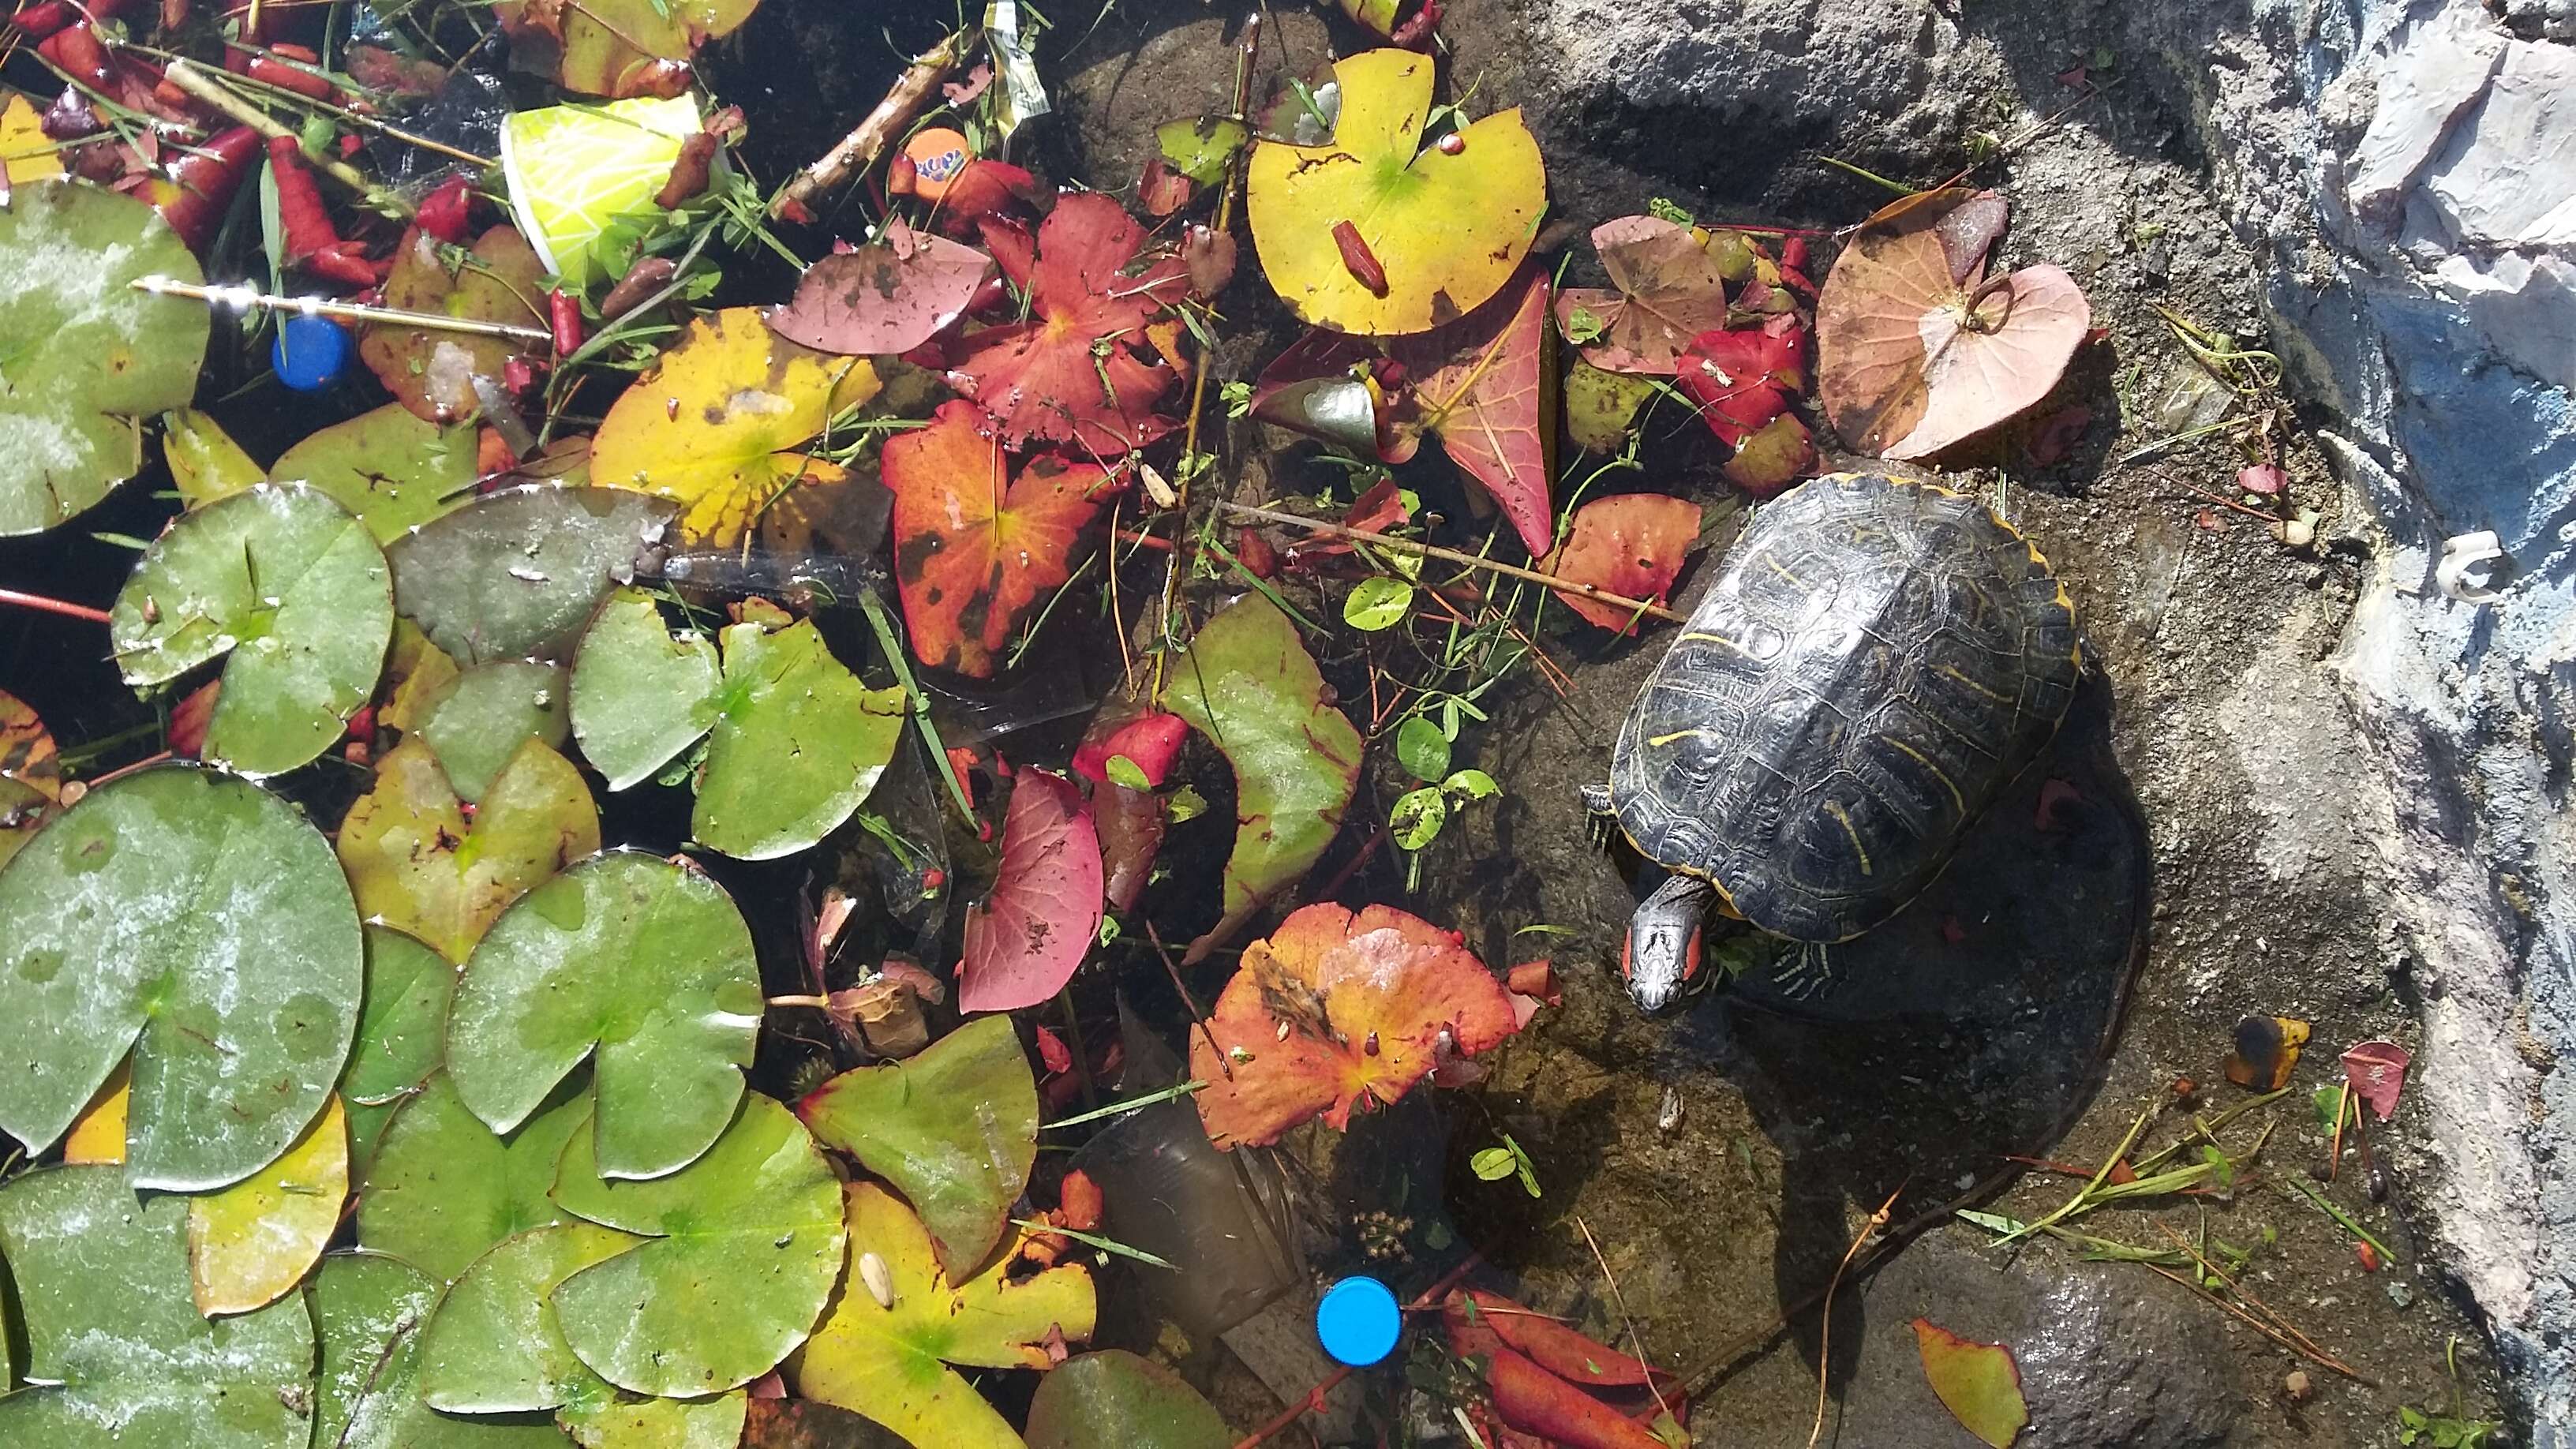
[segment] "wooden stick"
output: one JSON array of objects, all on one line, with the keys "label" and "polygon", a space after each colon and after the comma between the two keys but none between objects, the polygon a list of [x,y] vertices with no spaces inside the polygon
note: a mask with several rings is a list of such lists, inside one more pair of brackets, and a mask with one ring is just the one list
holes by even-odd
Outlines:
[{"label": "wooden stick", "polygon": [[923,109],[959,61],[970,32],[960,30],[915,58],[874,110],[826,154],[793,177],[768,207],[772,218],[811,220],[811,200],[819,193],[836,187],[874,164],[899,132]]},{"label": "wooden stick", "polygon": [[1674,623],[1687,622],[1687,616],[1654,603],[1613,594],[1594,585],[1574,581],[1429,544],[1218,499],[1215,506],[1234,515],[1312,530],[1330,536],[1430,557],[1523,580],[1564,593],[1579,595],[1619,610]]},{"label": "wooden stick", "polygon": [[[181,59],[172,61],[165,69],[165,77],[176,87],[264,137],[295,139],[297,132],[200,72],[192,61]],[[407,219],[415,212],[411,204],[377,184],[337,157],[310,158],[315,167],[358,195],[370,206]]]},{"label": "wooden stick", "polygon": [[293,298],[261,293],[247,286],[201,286],[150,275],[131,281],[134,290],[190,299],[243,310],[255,308],[384,325],[412,327],[551,345],[552,335],[544,329],[435,314],[360,305],[320,298]]},{"label": "wooden stick", "polygon": [[2338,1113],[2330,1143],[2328,1183],[2333,1183],[2339,1175],[2340,1151],[2346,1117],[2350,1115],[2352,1104],[2350,1083],[2348,1079],[2343,1085],[2338,1100]]}]

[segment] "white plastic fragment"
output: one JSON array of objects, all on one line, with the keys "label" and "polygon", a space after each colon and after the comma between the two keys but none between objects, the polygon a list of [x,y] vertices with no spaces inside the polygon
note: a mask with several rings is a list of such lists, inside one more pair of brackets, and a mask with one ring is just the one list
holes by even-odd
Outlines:
[{"label": "white plastic fragment", "polygon": [[2501,547],[2498,535],[2490,529],[2458,535],[2445,540],[2436,569],[2436,580],[2443,593],[2452,599],[2473,603],[2487,603],[2500,596],[2510,563]]}]

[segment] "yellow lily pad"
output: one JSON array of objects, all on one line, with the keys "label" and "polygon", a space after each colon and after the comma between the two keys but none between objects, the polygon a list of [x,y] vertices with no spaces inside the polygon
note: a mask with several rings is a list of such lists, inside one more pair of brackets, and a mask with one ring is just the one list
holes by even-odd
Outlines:
[{"label": "yellow lily pad", "polygon": [[[1430,57],[1402,49],[1380,49],[1345,58],[1333,68],[1341,102],[1335,135],[1325,144],[1304,146],[1266,139],[1255,144],[1247,167],[1247,209],[1262,268],[1291,310],[1308,323],[1347,332],[1380,335],[1420,332],[1463,315],[1501,290],[1528,251],[1545,208],[1545,172],[1536,142],[1516,109],[1498,112],[1457,130],[1454,144],[1420,149],[1435,79]],[[1346,241],[1354,241],[1384,277],[1372,280],[1366,263],[1356,266]],[[1356,237],[1337,240],[1336,231],[1346,221]]]},{"label": "yellow lily pad", "polygon": [[30,183],[64,175],[64,168],[54,142],[43,134],[41,113],[26,95],[12,92],[0,106],[0,163],[5,163],[6,180],[13,185]]},{"label": "yellow lily pad", "polygon": [[262,1307],[291,1291],[319,1259],[338,1222],[349,1187],[349,1138],[344,1107],[335,1093],[320,1115],[277,1160],[230,1187],[189,1200],[187,1242],[194,1296],[199,1311],[207,1315],[244,1313]]},{"label": "yellow lily pad", "polygon": [[484,792],[470,826],[447,775],[431,747],[415,736],[406,739],[379,762],[375,787],[352,806],[337,837],[337,849],[362,914],[419,937],[453,962],[462,963],[495,919],[518,897],[601,846],[593,799],[578,770],[541,740],[525,739]]},{"label": "yellow lily pad", "polygon": [[836,414],[867,401],[879,391],[879,376],[865,359],[821,353],[786,340],[769,329],[757,308],[730,308],[696,319],[675,346],[615,401],[593,440],[591,482],[659,494],[679,502],[681,535],[692,544],[734,545],[782,495],[799,486],[827,486],[846,479],[846,469],[802,452]]},{"label": "yellow lily pad", "polygon": [[125,1161],[127,1127],[131,1102],[130,1063],[120,1063],[74,1122],[63,1142],[63,1162],[73,1165],[120,1164]]}]

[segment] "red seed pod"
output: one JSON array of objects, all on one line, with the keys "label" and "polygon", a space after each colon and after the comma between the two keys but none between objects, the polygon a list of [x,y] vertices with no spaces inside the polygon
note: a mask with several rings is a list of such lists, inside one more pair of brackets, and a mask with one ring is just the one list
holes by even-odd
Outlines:
[{"label": "red seed pod", "polygon": [[442,184],[420,202],[415,219],[422,231],[444,243],[461,246],[466,240],[472,194],[471,183],[467,177],[459,175]]},{"label": "red seed pod", "polygon": [[2377,1272],[2381,1266],[2381,1259],[2369,1242],[2360,1242],[2355,1245],[2357,1258],[2365,1272]]},{"label": "red seed pod", "polygon": [[1334,224],[1332,235],[1348,272],[1373,294],[1383,298],[1387,294],[1388,286],[1385,271],[1351,221],[1345,220]]},{"label": "red seed pod", "polygon": [[1445,155],[1455,156],[1463,153],[1466,144],[1463,134],[1454,131],[1443,135],[1436,144],[1439,151]]},{"label": "red seed pod", "polygon": [[329,101],[336,95],[336,89],[327,79],[291,64],[263,56],[253,56],[246,66],[247,78],[317,100]]},{"label": "red seed pod", "polygon": [[585,336],[585,326],[578,298],[559,288],[551,292],[548,299],[548,314],[556,350],[559,355],[569,356],[579,350]]}]

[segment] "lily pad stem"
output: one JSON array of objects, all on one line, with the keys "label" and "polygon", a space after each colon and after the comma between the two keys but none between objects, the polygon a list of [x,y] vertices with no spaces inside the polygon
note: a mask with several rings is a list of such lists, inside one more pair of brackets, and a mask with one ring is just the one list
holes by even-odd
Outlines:
[{"label": "lily pad stem", "polygon": [[911,716],[933,756],[934,765],[962,819],[971,822],[977,817],[955,769],[949,765],[946,750],[930,717],[929,701],[906,664],[903,643],[881,600],[872,588],[861,588],[856,599],[870,623],[881,650],[911,704]]}]

